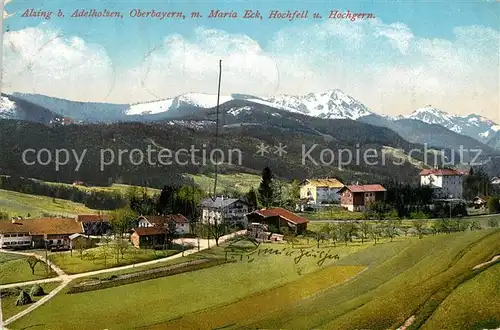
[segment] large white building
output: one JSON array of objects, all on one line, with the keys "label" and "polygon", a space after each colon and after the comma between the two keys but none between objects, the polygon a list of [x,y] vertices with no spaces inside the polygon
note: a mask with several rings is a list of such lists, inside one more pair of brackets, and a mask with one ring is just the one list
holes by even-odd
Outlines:
[{"label": "large white building", "polygon": [[209,197],[201,202],[202,214],[202,222],[213,224],[216,222],[220,223],[224,222],[231,225],[235,225],[239,224],[246,228],[248,224],[248,221],[246,215],[249,211],[248,204],[243,200],[234,198],[218,197],[213,200]]},{"label": "large white building", "polygon": [[452,169],[438,169],[429,169],[423,170],[420,174],[421,186],[431,186],[434,190],[434,198],[441,199],[463,199],[463,182],[464,172]]},{"label": "large white building", "polygon": [[344,184],[337,179],[333,178],[328,178],[324,179],[307,179],[301,183],[300,194],[300,198],[303,200],[307,200],[309,204],[326,204],[337,203],[340,199],[339,190],[343,188]]}]

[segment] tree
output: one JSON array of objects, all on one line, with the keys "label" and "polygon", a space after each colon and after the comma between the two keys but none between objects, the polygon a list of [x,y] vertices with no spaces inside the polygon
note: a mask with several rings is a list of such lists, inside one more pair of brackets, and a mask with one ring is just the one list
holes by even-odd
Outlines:
[{"label": "tree", "polygon": [[272,206],[274,199],[273,182],[274,178],[270,168],[266,166],[263,171],[260,185],[258,189],[259,200],[263,207],[269,208],[268,207]]},{"label": "tree", "polygon": [[487,204],[488,208],[488,212],[491,214],[495,214],[500,212],[500,197],[496,196],[491,196],[493,197],[489,198]]},{"label": "tree", "polygon": [[76,239],[74,242],[74,246],[79,252],[81,260],[83,260],[83,254],[84,252],[86,247],[84,241],[80,239]]},{"label": "tree", "polygon": [[29,256],[26,260],[32,272],[32,275],[36,274],[35,273],[35,268],[37,264],[41,262],[42,261],[34,256]]},{"label": "tree", "polygon": [[374,240],[374,244],[377,244],[378,239],[379,239],[382,234],[382,229],[380,225],[375,225],[377,226],[372,226],[371,230],[370,235]]},{"label": "tree", "polygon": [[374,215],[377,220],[384,220],[387,216],[387,215],[391,210],[391,206],[386,203],[382,201],[378,201],[372,204],[371,204],[369,208]]},{"label": "tree", "polygon": [[38,296],[42,296],[46,295],[46,294],[43,289],[39,284],[34,284],[36,285],[33,285],[30,291],[30,295],[33,297]]},{"label": "tree", "polygon": [[107,265],[107,261],[109,254],[109,244],[111,240],[109,236],[108,235],[104,235],[100,242],[104,243],[101,245],[101,255],[104,260],[104,266],[106,269]]},{"label": "tree", "polygon": [[333,242],[334,246],[335,248],[336,246],[336,244],[340,237],[340,229],[338,225],[334,223],[333,223],[331,224],[330,225],[330,230],[329,234]]},{"label": "tree", "polygon": [[227,229],[227,227],[226,223],[219,220],[220,219],[215,219],[214,222],[207,224],[207,228],[210,235],[215,239],[216,245],[218,248],[219,244],[219,240],[225,233]]},{"label": "tree", "polygon": [[290,201],[293,207],[295,208],[297,203],[300,199],[300,190],[301,186],[300,185],[300,181],[296,180],[293,180],[290,186],[289,191],[289,195]]},{"label": "tree", "polygon": [[425,233],[425,227],[426,223],[425,220],[421,219],[420,219],[413,221],[413,226],[415,229],[420,240],[423,237]]},{"label": "tree", "polygon": [[176,222],[172,220],[169,220],[165,225],[164,230],[165,228],[165,242],[166,248],[170,249],[172,246],[173,241],[176,236]]},{"label": "tree", "polygon": [[488,219],[488,226],[491,228],[497,228],[499,226],[499,222],[498,219],[491,217],[493,218]]},{"label": "tree", "polygon": [[471,221],[469,225],[469,228],[471,231],[476,230],[480,230],[481,228],[481,226],[479,222],[480,221],[474,220],[472,221]]},{"label": "tree", "polygon": [[344,222],[339,225],[339,233],[342,240],[346,246],[348,242],[352,242],[352,237],[356,234],[357,230],[356,224],[348,222]]},{"label": "tree", "polygon": [[165,185],[162,190],[157,200],[156,205],[156,210],[157,214],[172,214],[174,210],[174,205],[176,189],[174,187]]},{"label": "tree", "polygon": [[387,237],[389,237],[391,242],[392,242],[395,236],[398,236],[398,232],[399,222],[396,220],[388,220],[384,225],[384,232]]},{"label": "tree", "polygon": [[290,201],[288,200],[287,199],[287,193],[284,182],[277,180],[273,180],[271,186],[273,191],[271,204],[268,206],[275,206],[284,208],[288,208],[287,207]]},{"label": "tree", "polygon": [[361,222],[359,230],[360,230],[360,235],[362,245],[366,239],[368,239],[368,237],[372,229],[370,223],[369,225],[366,221],[362,221],[364,222]]},{"label": "tree", "polygon": [[245,196],[246,198],[246,200],[252,210],[257,208],[258,206],[258,200],[257,193],[253,187],[252,186]]},{"label": "tree", "polygon": [[121,236],[130,229],[133,223],[137,219],[137,215],[131,208],[125,207],[113,211],[110,215],[110,222],[113,228],[113,230],[117,235]]},{"label": "tree", "polygon": [[9,214],[7,212],[0,210],[0,221],[3,220],[9,220]]}]

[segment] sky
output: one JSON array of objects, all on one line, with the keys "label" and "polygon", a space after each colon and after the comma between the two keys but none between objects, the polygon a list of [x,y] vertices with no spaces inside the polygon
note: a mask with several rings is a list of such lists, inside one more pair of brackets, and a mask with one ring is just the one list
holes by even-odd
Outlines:
[{"label": "sky", "polygon": [[[375,112],[389,115],[408,114],[420,107],[430,105],[453,114],[475,113],[500,122],[500,63],[500,2],[488,1],[304,1],[178,1],[88,0],[84,1],[52,0],[8,0],[5,6],[4,21],[3,56],[4,75],[2,91],[35,93],[80,101],[131,103],[167,98],[190,92],[217,94],[218,60],[223,66],[221,94],[237,93],[263,96],[281,94],[302,95],[334,89],[339,89],[360,101]],[[71,17],[74,10],[90,10],[120,12],[123,18],[97,18]],[[271,10],[309,11],[307,19],[268,19]],[[182,12],[185,18],[130,17],[133,11]],[[331,11],[373,14],[370,19],[327,19]],[[211,10],[238,12],[239,18],[208,18]],[[49,20],[43,17],[21,17],[27,9],[53,12]],[[263,19],[242,19],[245,10],[259,11]],[[199,13],[201,17],[191,18],[193,12]],[[323,18],[312,18],[318,12]],[[60,9],[64,17],[56,16]]]}]

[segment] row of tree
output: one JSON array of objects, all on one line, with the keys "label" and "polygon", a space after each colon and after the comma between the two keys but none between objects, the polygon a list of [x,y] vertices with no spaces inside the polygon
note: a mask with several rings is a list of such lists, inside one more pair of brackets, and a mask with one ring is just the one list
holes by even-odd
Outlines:
[{"label": "row of tree", "polygon": [[[388,238],[392,242],[395,237],[403,235],[408,237],[409,233],[422,238],[426,235],[433,234],[458,232],[468,230],[478,230],[482,228],[478,220],[455,219],[443,218],[433,222],[429,227],[429,222],[421,218],[412,222],[411,226],[402,224],[402,220],[391,219],[386,221],[378,221],[371,223],[364,221],[348,221],[337,223],[326,223],[318,232],[308,232],[308,237],[316,240],[318,249],[320,242],[332,240],[333,244],[344,243],[346,245],[356,239],[360,240],[362,244],[371,239],[376,244],[382,238]],[[496,228],[500,225],[497,219],[492,218],[487,221],[490,228]],[[293,237],[287,235],[286,240],[293,242]]]}]

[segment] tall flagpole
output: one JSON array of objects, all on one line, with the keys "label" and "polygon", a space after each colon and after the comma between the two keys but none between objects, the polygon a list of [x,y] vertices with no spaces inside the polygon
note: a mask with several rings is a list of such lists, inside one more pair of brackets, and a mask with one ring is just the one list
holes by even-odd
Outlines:
[{"label": "tall flagpole", "polygon": [[[220,94],[221,84],[222,64],[222,60],[220,60],[219,63],[219,69],[218,90],[217,96],[216,117],[216,130],[215,143],[215,147],[218,148],[219,123],[219,112]],[[218,161],[217,152],[216,154],[215,174],[214,181],[214,195],[213,199],[217,197],[217,190],[216,192],[217,186],[218,165]]]},{"label": "tall flagpole", "polygon": [[[3,71],[4,73],[3,66],[3,44],[4,24],[4,16],[5,12],[4,7],[4,1],[6,0],[0,0],[0,52],[0,95],[1,95],[3,84]],[[1,319],[1,314],[0,316],[0,321]],[[0,325],[2,325],[1,322]]]},{"label": "tall flagpole", "polygon": [[[2,88],[3,80],[3,35],[4,31],[3,27],[4,21],[4,0],[0,0],[0,99],[1,97]],[[2,293],[0,289],[0,330],[4,329],[2,305]]]}]

